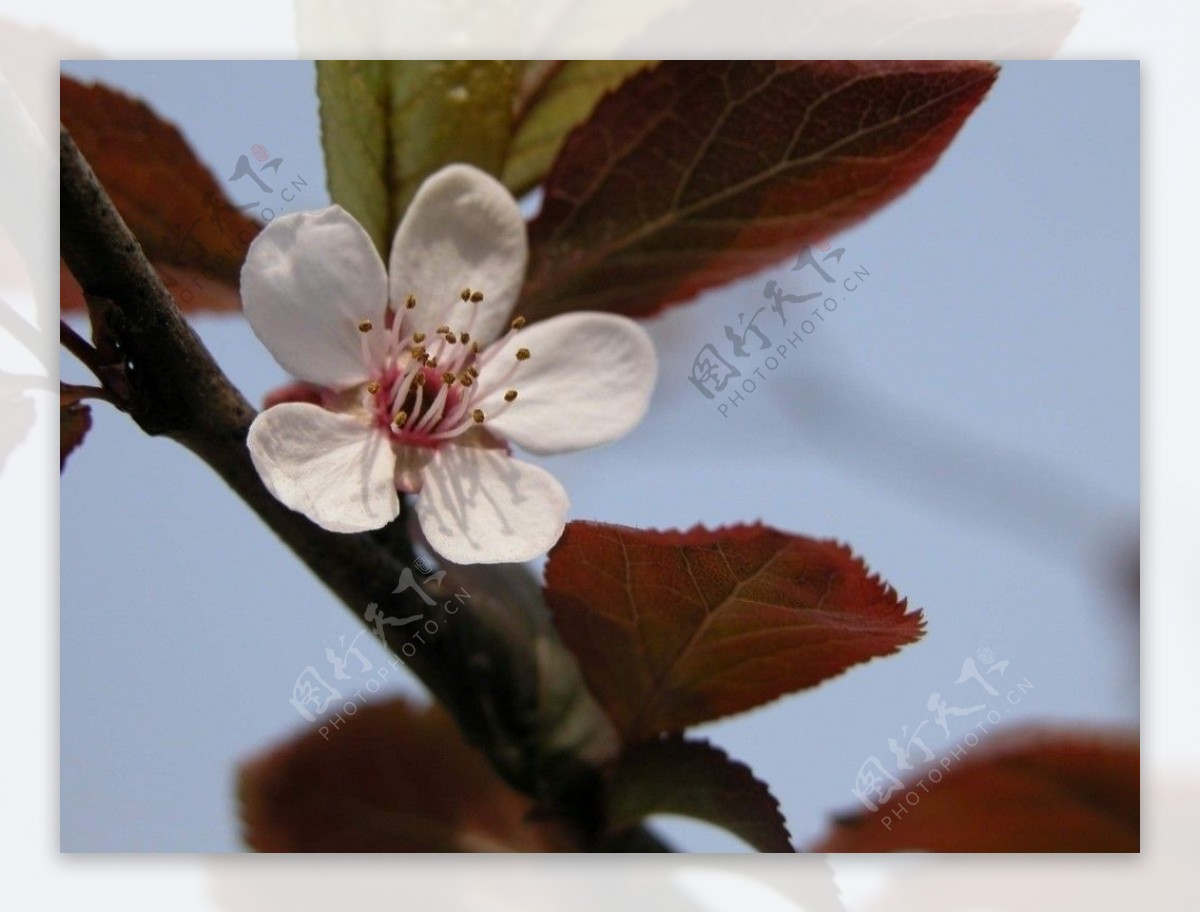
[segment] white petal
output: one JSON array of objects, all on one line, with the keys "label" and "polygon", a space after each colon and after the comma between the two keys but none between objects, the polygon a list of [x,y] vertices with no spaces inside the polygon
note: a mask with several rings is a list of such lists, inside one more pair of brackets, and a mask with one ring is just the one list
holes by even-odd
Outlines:
[{"label": "white petal", "polygon": [[[503,185],[479,169],[465,165],[451,165],[430,176],[419,188],[394,237],[389,266],[392,301],[398,305],[410,294],[417,295],[418,305],[410,320],[429,329],[446,323],[456,330],[468,330],[483,346],[498,337],[509,321],[523,281],[527,258],[526,227],[517,202]],[[459,296],[464,287],[483,292],[484,298],[479,304],[465,304]]]},{"label": "white petal", "polygon": [[[488,418],[485,427],[533,453],[557,453],[591,447],[618,439],[635,427],[645,415],[657,377],[657,358],[652,340],[640,326],[628,318],[604,313],[581,312],[563,315],[531,325],[512,335],[492,361],[492,352],[479,380],[488,391],[478,404]],[[510,370],[518,350],[525,347],[532,353],[529,359],[519,363],[508,379],[491,390],[493,375]],[[503,394],[507,389],[517,389],[518,397],[512,404],[503,403]]]},{"label": "white petal", "polygon": [[498,449],[451,445],[442,447],[426,469],[416,511],[423,532],[432,547],[445,558],[458,564],[522,562],[544,554],[561,537],[569,504],[565,491],[554,477],[541,468],[514,459]]},{"label": "white petal", "polygon": [[247,443],[254,464],[269,491],[288,507],[300,512],[323,528],[337,532],[358,532],[381,527],[399,515],[399,500],[394,481],[396,460],[386,437],[360,420],[305,403],[287,403],[265,410],[252,422]]},{"label": "white petal", "polygon": [[367,337],[375,361],[379,359],[386,341],[384,319],[387,303],[387,279],[382,263],[367,233],[345,210],[336,205],[324,209],[281,216],[268,224],[252,243],[241,273],[241,294],[245,313],[254,331],[282,367],[297,378],[339,390],[366,381],[369,372],[363,358],[359,322],[369,319],[376,327]]}]

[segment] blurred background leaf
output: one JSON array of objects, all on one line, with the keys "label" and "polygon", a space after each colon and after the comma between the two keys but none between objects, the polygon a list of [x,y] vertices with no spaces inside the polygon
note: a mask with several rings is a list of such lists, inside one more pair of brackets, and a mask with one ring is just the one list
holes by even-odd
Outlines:
[{"label": "blurred background leaf", "polygon": [[[158,116],[147,104],[99,84],[85,84],[64,75],[60,77],[61,120],[99,178],[116,207],[173,294],[177,304],[185,311],[240,311],[240,271],[249,245],[262,226],[233,206],[208,169],[200,161],[179,128]],[[83,310],[84,302],[79,286],[63,265],[60,269],[62,311]]]},{"label": "blurred background leaf", "polygon": [[[1047,729],[1016,731],[980,738],[980,746],[945,768],[934,765],[908,776],[906,786],[875,812],[859,811],[835,819],[831,832],[812,849],[818,853],[918,851],[965,853],[1138,853],[1140,846],[1140,747],[1137,733],[1100,733]],[[910,805],[904,797],[911,789],[919,799]],[[928,778],[933,769],[945,773],[935,782]],[[923,780],[926,785],[917,793],[915,785]],[[898,806],[904,808],[903,815],[893,813]]]},{"label": "blurred background leaf", "polygon": [[327,722],[243,765],[239,775],[239,795],[246,843],[259,852],[538,852],[567,851],[579,848],[569,833],[553,822],[531,819],[532,802],[505,784],[494,772],[484,757],[463,742],[451,718],[436,706],[419,707],[401,698],[363,705],[336,728]]}]

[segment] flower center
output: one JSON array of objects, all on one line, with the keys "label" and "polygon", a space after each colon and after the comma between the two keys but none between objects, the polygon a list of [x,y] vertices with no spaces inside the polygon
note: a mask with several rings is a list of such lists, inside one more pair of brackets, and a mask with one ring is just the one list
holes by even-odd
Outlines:
[{"label": "flower center", "polygon": [[[372,379],[365,385],[364,404],[376,425],[387,432],[394,445],[435,447],[503,413],[518,399],[516,388],[506,389],[502,403],[487,414],[479,407],[485,398],[510,383],[521,362],[530,359],[529,349],[519,348],[512,363],[498,364],[496,358],[506,342],[526,324],[523,317],[515,317],[507,334],[484,350],[468,330],[456,329],[446,322],[431,329],[412,329],[420,324],[415,296],[409,294],[402,310],[389,307],[386,327],[376,328],[369,319],[359,322],[364,362]],[[483,292],[466,288],[459,294],[465,312],[459,326],[473,327],[478,304],[483,300]],[[386,333],[382,357],[368,344],[372,333]]]}]

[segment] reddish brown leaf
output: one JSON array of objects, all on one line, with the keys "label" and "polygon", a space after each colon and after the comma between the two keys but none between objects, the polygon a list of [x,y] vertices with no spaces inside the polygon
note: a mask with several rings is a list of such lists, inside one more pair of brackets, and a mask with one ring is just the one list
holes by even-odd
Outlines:
[{"label": "reddish brown leaf", "polygon": [[750,708],[816,684],[866,660],[891,653],[922,635],[921,613],[906,613],[906,604],[843,545],[789,534],[759,525],[681,532],[646,531],[602,524],[572,522],[551,553],[546,572],[546,597],[562,637],[579,659],[586,682],[619,729],[629,740],[669,732]]},{"label": "reddish brown leaf", "polygon": [[60,473],[64,469],[67,458],[82,442],[92,424],[90,407],[82,402],[82,396],[79,392],[64,386],[60,394]]},{"label": "reddish brown leaf", "polygon": [[1100,734],[1036,730],[995,737],[959,758],[937,759],[930,767],[906,777],[904,791],[898,791],[875,812],[862,811],[836,819],[832,832],[813,849],[817,852],[885,852],[913,850],[939,852],[1139,852],[1140,840],[1140,752],[1137,734]]},{"label": "reddish brown leaf", "polygon": [[549,822],[530,820],[531,801],[503,783],[479,753],[465,744],[451,719],[436,707],[417,707],[401,699],[363,705],[340,725],[320,727],[242,766],[238,780],[245,841],[259,852],[383,852],[566,851],[578,849],[565,832]]},{"label": "reddish brown leaf", "polygon": [[758,780],[747,766],[731,759],[724,752],[708,743],[671,736],[637,744],[616,764],[606,791],[606,810],[608,831],[615,834],[635,826],[648,816],[655,814],[677,814],[709,822],[730,831],[761,852],[793,852],[791,840],[777,801],[765,784]]},{"label": "reddish brown leaf", "polygon": [[[61,120],[103,184],[117,209],[184,310],[227,311],[240,309],[239,274],[249,245],[262,226],[234,208],[207,168],[199,160],[177,127],[157,116],[146,104],[99,84],[85,85],[63,75],[60,79]],[[78,286],[63,268],[62,311],[83,309],[83,301]]]},{"label": "reddish brown leaf", "polygon": [[863,218],[907,189],[935,162],[996,78],[997,67],[981,62],[848,61],[666,62],[632,77],[599,103],[589,119],[568,137],[546,181],[544,207],[530,229],[531,259],[522,309],[531,319],[586,308],[641,316],[762,268]]}]

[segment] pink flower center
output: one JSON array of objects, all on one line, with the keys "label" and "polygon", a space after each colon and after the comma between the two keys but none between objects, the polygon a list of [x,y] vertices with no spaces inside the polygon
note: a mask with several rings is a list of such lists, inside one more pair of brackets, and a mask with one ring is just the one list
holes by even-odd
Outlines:
[{"label": "pink flower center", "polygon": [[[487,422],[509,408],[517,399],[517,389],[506,389],[498,405],[494,399],[487,415],[480,406],[490,396],[510,384],[521,363],[531,358],[528,348],[517,349],[513,362],[496,363],[501,348],[526,323],[520,316],[513,320],[509,333],[485,350],[468,330],[458,330],[445,323],[429,329],[417,329],[416,297],[409,295],[402,309],[388,309],[387,326],[377,330],[369,319],[360,322],[363,358],[371,379],[366,385],[366,404],[375,425],[385,432],[394,445],[435,448],[476,426],[485,426]],[[467,310],[461,325],[468,328],[475,325],[476,307],[483,297],[480,291],[464,289],[460,297]],[[382,353],[370,344],[372,332],[386,333]]]}]

